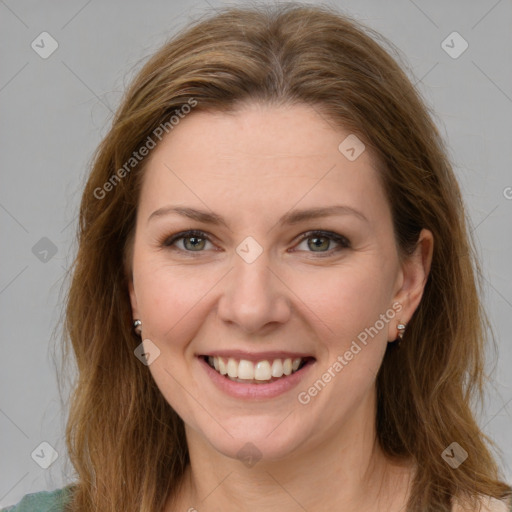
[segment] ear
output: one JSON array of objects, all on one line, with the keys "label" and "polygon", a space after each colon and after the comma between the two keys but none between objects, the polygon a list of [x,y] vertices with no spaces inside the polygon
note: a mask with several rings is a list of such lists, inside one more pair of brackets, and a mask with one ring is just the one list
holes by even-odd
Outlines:
[{"label": "ear", "polygon": [[413,253],[405,258],[401,265],[401,267],[397,281],[397,290],[395,294],[394,301],[400,303],[402,308],[396,316],[396,323],[390,324],[389,341],[397,340],[398,334],[397,324],[402,323],[407,323],[411,319],[421,300],[431,267],[434,241],[431,231],[423,229],[420,233],[416,247]]}]

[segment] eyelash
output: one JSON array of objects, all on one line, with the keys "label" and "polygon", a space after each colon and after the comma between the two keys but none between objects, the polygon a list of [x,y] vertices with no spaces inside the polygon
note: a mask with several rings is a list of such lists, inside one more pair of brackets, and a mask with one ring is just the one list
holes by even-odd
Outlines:
[{"label": "eyelash", "polygon": [[[349,240],[345,237],[334,232],[319,230],[313,230],[302,234],[298,242],[298,245],[305,240],[316,237],[321,237],[326,238],[334,242],[339,244],[339,247],[325,251],[320,251],[317,253],[314,251],[305,251],[319,256],[317,257],[325,257],[333,255],[333,253],[345,249],[350,248],[351,245]],[[187,230],[168,237],[163,240],[160,245],[164,248],[171,248],[177,241],[188,238],[196,237],[212,242],[210,238],[205,232],[198,230]],[[189,255],[195,257],[195,253],[200,253],[205,251],[191,251],[184,249],[174,248],[180,251],[189,253]]]}]

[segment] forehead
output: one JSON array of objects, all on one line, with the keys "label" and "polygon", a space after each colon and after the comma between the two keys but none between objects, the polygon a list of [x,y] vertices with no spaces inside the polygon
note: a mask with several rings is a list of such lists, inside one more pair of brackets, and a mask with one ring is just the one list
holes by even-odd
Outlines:
[{"label": "forehead", "polygon": [[[280,106],[274,106],[257,103],[248,103],[233,112],[207,111],[193,111],[172,128],[152,156],[162,156],[166,148],[174,150],[181,146],[189,150],[193,148],[203,156],[214,160],[231,159],[236,156],[245,159],[248,164],[249,160],[280,159],[310,159],[339,153],[339,145],[350,133],[332,122],[316,108],[304,104]],[[177,152],[174,156],[180,160],[184,152]],[[367,151],[366,159],[371,160]]]},{"label": "forehead", "polygon": [[196,205],[203,198],[205,203],[233,204],[269,208],[290,208],[300,199],[302,207],[317,206],[319,202],[344,202],[357,207],[372,210],[378,215],[388,208],[373,157],[358,138],[327,120],[318,110],[306,105],[282,106],[278,107],[258,104],[248,104],[232,113],[196,111],[181,120],[153,151],[146,165],[140,204],[142,209],[157,207],[169,202],[184,202],[193,201]]}]

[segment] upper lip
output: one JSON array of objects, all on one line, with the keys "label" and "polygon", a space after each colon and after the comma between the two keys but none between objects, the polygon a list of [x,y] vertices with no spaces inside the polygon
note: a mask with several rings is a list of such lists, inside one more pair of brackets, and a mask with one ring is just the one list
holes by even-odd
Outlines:
[{"label": "upper lip", "polygon": [[201,356],[213,357],[218,356],[224,358],[231,358],[239,360],[248,360],[254,362],[265,360],[279,359],[314,358],[311,354],[295,352],[281,351],[267,351],[255,353],[256,352],[249,352],[242,350],[219,350],[207,353],[197,354]]}]

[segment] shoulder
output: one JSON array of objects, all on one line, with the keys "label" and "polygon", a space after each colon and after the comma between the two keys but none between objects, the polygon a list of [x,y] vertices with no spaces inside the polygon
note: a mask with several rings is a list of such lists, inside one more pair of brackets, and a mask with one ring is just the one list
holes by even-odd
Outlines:
[{"label": "shoulder", "polygon": [[65,510],[65,504],[69,501],[71,485],[52,491],[44,491],[28,494],[23,497],[19,503],[7,507],[0,510],[0,512],[61,512]]},{"label": "shoulder", "polygon": [[482,501],[482,512],[510,512],[512,504],[510,503],[492,498],[487,498]]},{"label": "shoulder", "polygon": [[[480,501],[480,508],[478,512],[512,512],[512,502],[501,501],[494,498],[486,497],[482,497]],[[463,506],[461,502],[456,503],[453,508],[453,512],[467,512],[471,509]]]},{"label": "shoulder", "polygon": [[492,498],[483,499],[482,512],[510,512],[512,509],[512,502],[507,502],[499,500]]}]

